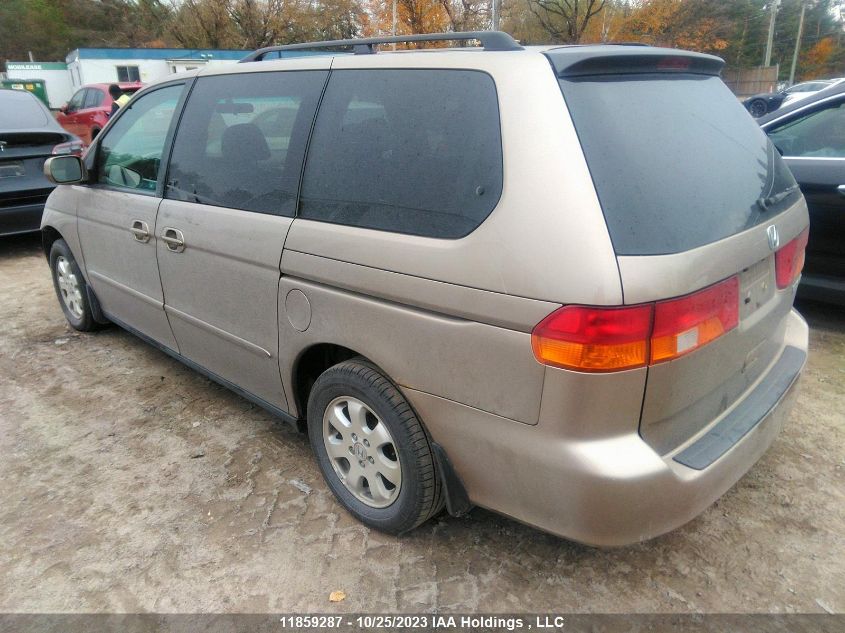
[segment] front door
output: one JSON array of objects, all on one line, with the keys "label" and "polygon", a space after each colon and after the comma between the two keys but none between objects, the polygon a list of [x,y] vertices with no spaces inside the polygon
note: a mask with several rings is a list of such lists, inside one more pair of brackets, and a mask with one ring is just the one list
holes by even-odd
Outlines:
[{"label": "front door", "polygon": [[78,202],[78,228],[86,270],[90,283],[107,315],[150,337],[169,349],[176,350],[177,346],[163,308],[163,296],[156,259],[156,215],[161,201],[159,183],[161,160],[172,119],[184,87],[181,83],[154,90],[133,103],[131,108],[124,111],[96,146],[96,167],[91,176],[93,183],[83,188]]},{"label": "front door", "polygon": [[78,136],[82,135],[83,130],[79,120],[79,112],[83,107],[87,89],[81,87],[66,104],[64,111],[58,114],[57,119],[60,125],[69,132]]},{"label": "front door", "polygon": [[326,71],[301,71],[293,72],[262,72],[201,77],[195,82],[175,137],[166,189],[156,225],[158,256],[166,310],[182,355],[216,375],[279,409],[288,409],[279,371],[278,291],[282,248],[294,213],[306,141],[326,75]]}]

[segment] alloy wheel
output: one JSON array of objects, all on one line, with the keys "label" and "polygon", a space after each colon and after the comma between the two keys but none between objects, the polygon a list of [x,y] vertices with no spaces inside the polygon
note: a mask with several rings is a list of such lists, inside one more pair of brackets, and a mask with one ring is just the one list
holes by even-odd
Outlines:
[{"label": "alloy wheel", "polygon": [[84,313],[81,286],[78,279],[68,259],[61,255],[56,260],[56,268],[57,280],[63,302],[70,313],[77,319],[81,319]]},{"label": "alloy wheel", "polygon": [[374,508],[385,508],[395,501],[401,489],[402,475],[397,447],[387,426],[365,403],[355,397],[344,396],[333,399],[326,408],[323,418],[323,442],[334,471],[348,491],[365,504]]}]

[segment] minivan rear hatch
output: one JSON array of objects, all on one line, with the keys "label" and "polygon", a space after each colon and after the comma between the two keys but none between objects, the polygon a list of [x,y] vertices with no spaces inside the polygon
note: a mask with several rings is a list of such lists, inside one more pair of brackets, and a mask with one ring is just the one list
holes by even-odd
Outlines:
[{"label": "minivan rear hatch", "polygon": [[724,62],[713,56],[649,47],[591,46],[547,51],[587,160],[617,258],[625,304],[658,303],[716,287],[728,290],[713,296],[730,297],[736,319],[710,342],[697,346],[698,329],[677,337],[678,353],[650,363],[640,423],[640,434],[660,455],[672,452],[737,403],[759,382],[782,355],[787,316],[793,302],[793,282],[779,289],[775,274],[775,252],[807,229],[806,207],[791,173],[771,143],[718,76]]}]

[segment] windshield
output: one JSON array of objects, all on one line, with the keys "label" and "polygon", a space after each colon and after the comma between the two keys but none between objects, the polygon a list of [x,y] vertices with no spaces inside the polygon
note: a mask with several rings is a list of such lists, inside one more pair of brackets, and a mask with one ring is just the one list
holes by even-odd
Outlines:
[{"label": "windshield", "polygon": [[799,192],[793,188],[787,196],[777,196],[795,185],[794,179],[770,141],[717,76],[637,74],[565,79],[559,82],[575,125],[603,209],[614,248],[619,255],[651,255],[677,253],[731,236],[765,221],[794,202]]}]

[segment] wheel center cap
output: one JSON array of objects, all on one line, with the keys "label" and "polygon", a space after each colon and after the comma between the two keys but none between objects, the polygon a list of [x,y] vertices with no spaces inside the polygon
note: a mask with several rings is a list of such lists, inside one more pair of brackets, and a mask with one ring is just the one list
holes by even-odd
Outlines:
[{"label": "wheel center cap", "polygon": [[355,456],[359,461],[363,461],[367,459],[367,452],[365,446],[359,442],[356,442],[353,447],[353,452]]}]

